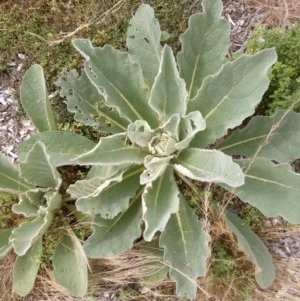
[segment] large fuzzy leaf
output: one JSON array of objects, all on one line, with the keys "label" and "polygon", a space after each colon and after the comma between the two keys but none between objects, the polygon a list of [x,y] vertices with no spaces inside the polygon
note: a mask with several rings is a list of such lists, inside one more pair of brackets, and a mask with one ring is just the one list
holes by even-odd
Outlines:
[{"label": "large fuzzy leaf", "polygon": [[254,158],[256,159],[240,160],[235,160],[243,169],[245,176],[245,183],[244,185],[233,190],[228,187],[227,188],[235,194],[242,200],[259,209],[267,217],[281,216],[291,223],[300,223],[300,204],[299,200],[300,190],[300,175],[292,171],[288,164],[281,164],[277,165],[265,158]]},{"label": "large fuzzy leaf", "polygon": [[62,181],[59,173],[51,161],[50,157],[47,152],[45,146],[42,142],[36,142],[31,149],[28,154],[25,161],[20,163],[20,173],[23,178],[28,182],[33,184],[36,186],[45,187],[49,187],[58,188]]},{"label": "large fuzzy leaf", "polygon": [[178,113],[181,115],[184,115],[186,110],[186,101],[187,93],[184,80],[180,78],[175,59],[173,55],[172,50],[169,46],[165,45],[163,50],[161,64],[160,63],[159,71],[152,88],[150,97],[149,104],[158,114],[160,122],[166,122],[173,114]]},{"label": "large fuzzy leaf", "polygon": [[90,81],[83,69],[80,78],[75,70],[71,70],[68,74],[66,79],[61,78],[55,83],[61,87],[60,96],[66,97],[68,110],[75,114],[74,119],[86,125],[97,127],[98,130],[104,133],[110,133],[125,132],[128,124],[127,120],[122,118],[113,110],[105,106],[104,98]]},{"label": "large fuzzy leaf", "polygon": [[[159,68],[159,64],[161,55],[161,44],[160,46],[161,33],[160,26],[156,18],[155,19],[153,8],[146,4],[141,4],[135,14],[131,20],[127,31],[127,35],[126,44],[128,48],[128,51],[133,60],[139,64],[143,70],[143,74],[148,86],[151,87],[153,83]],[[146,55],[147,59],[144,59]]]},{"label": "large fuzzy leaf", "polygon": [[237,155],[251,157],[255,155],[277,161],[282,163],[294,160],[300,158],[300,135],[295,135],[295,129],[300,129],[300,114],[293,111],[282,111],[280,110],[272,116],[254,116],[246,127],[239,131],[235,131],[218,146],[218,149],[229,155]]},{"label": "large fuzzy leaf", "polygon": [[145,156],[149,153],[139,147],[132,145],[126,145],[126,134],[117,134],[115,135],[106,137],[102,137],[97,145],[90,151],[79,156],[74,159],[74,163],[82,164],[99,165],[108,165],[141,164],[143,161]]},{"label": "large fuzzy leaf", "polygon": [[169,274],[172,279],[175,280],[177,285],[176,292],[178,296],[183,296],[191,299],[195,298],[197,287],[197,278],[206,274],[206,261],[209,255],[208,238],[204,231],[204,227],[182,196],[180,198],[180,208],[177,213],[172,215],[167,224],[165,229],[160,238],[160,246],[164,248],[164,260],[169,264],[170,270]]},{"label": "large fuzzy leaf", "polygon": [[[15,213],[24,215],[26,217],[34,217],[38,215],[38,206],[32,202],[31,201],[26,194],[22,194],[19,199],[19,203],[13,205],[12,208],[13,212]],[[40,197],[40,199],[39,203],[41,204],[43,200],[43,193]]]},{"label": "large fuzzy leaf", "polygon": [[180,153],[178,157],[175,161],[175,170],[180,173],[192,179],[204,182],[225,183],[233,187],[237,187],[243,185],[244,181],[243,173],[241,169],[238,164],[234,163],[230,157],[226,155],[219,151],[213,150],[200,149],[192,148],[188,148]]},{"label": "large fuzzy leaf", "polygon": [[79,39],[73,41],[74,46],[86,60],[85,65],[85,71],[87,75],[99,92],[105,97],[107,106],[115,108],[121,116],[132,122],[136,120],[147,120],[151,127],[157,125],[157,120],[154,111],[147,105],[149,96],[149,92],[145,88],[141,67],[136,63],[132,61],[128,53],[122,53],[107,45],[102,48],[94,48],[91,44],[89,40]]},{"label": "large fuzzy leaf", "polygon": [[134,240],[141,236],[141,232],[142,212],[140,198],[141,192],[139,192],[136,197],[132,199],[127,210],[121,213],[113,219],[110,220],[101,218],[101,215],[96,215],[92,225],[93,229],[93,234],[88,238],[84,244],[84,250],[88,257],[95,258],[99,258],[119,254],[132,248]]},{"label": "large fuzzy leaf", "polygon": [[94,148],[96,144],[92,141],[81,135],[69,132],[57,131],[53,131],[49,132],[44,132],[34,135],[27,140],[21,143],[17,151],[18,157],[21,161],[25,161],[26,158],[30,150],[36,142],[42,142],[46,147],[47,152],[50,156],[51,160],[56,167],[66,165],[70,165],[74,164],[73,159],[79,155],[87,152]]},{"label": "large fuzzy leaf", "polygon": [[12,248],[11,244],[9,240],[10,235],[12,230],[10,229],[6,229],[4,230],[0,230],[0,258],[6,255]]},{"label": "large fuzzy leaf", "polygon": [[139,180],[140,174],[143,169],[140,167],[133,167],[125,173],[121,173],[106,180],[104,180],[98,177],[87,180],[78,181],[69,187],[68,191],[74,199],[77,199],[76,206],[78,210],[91,215],[99,214],[104,218],[114,218],[119,213],[125,211],[128,207],[129,199],[133,197],[140,185]]},{"label": "large fuzzy leaf", "polygon": [[73,233],[71,238],[68,234],[64,234],[60,242],[56,248],[53,257],[53,265],[54,269],[53,273],[56,281],[61,285],[66,288],[71,295],[77,297],[82,297],[87,291],[88,278],[87,259],[84,252],[81,244],[77,237]]},{"label": "large fuzzy leaf", "polygon": [[180,39],[182,43],[182,50],[178,55],[178,61],[181,77],[186,81],[188,92],[188,99],[192,99],[196,95],[204,80],[207,76],[216,73],[221,67],[225,59],[225,56],[230,45],[229,35],[230,33],[230,26],[228,21],[221,18],[222,6],[222,2],[219,0],[205,0],[202,2],[203,8],[203,13],[191,16],[189,20],[189,26],[186,32],[181,35]]},{"label": "large fuzzy leaf", "polygon": [[173,167],[169,165],[165,170],[163,174],[156,180],[146,185],[145,191],[142,196],[143,212],[143,219],[145,223],[145,228],[143,236],[146,241],[151,241],[157,231],[163,231],[171,215],[172,214],[177,212],[179,207],[179,191],[176,184],[174,176]]},{"label": "large fuzzy leaf", "polygon": [[0,153],[0,190],[3,191],[14,194],[19,194],[28,190],[32,188],[32,186],[24,181],[25,180],[20,177],[20,173],[18,167],[14,164],[9,161],[4,155]]},{"label": "large fuzzy leaf", "polygon": [[34,285],[39,268],[41,263],[42,251],[42,239],[40,238],[30,248],[25,255],[17,257],[14,267],[13,272],[13,290],[19,295],[23,297],[30,293]]},{"label": "large fuzzy leaf", "polygon": [[225,220],[227,225],[233,232],[237,237],[239,244],[248,256],[251,261],[255,266],[255,277],[257,282],[261,288],[266,289],[271,285],[275,278],[275,268],[273,264],[272,257],[268,250],[264,244],[258,236],[252,231],[250,227],[245,224],[245,222],[236,215],[230,211],[226,211]]},{"label": "large fuzzy leaf", "polygon": [[48,97],[47,90],[45,82],[43,70],[40,65],[34,64],[36,65],[31,66],[25,75],[20,90],[20,95],[22,104],[25,111],[28,116],[32,121],[36,127],[40,132],[45,131],[50,131],[56,129],[56,125],[50,103]]},{"label": "large fuzzy leaf", "polygon": [[277,57],[274,49],[266,49],[252,56],[244,55],[233,62],[226,63],[220,71],[216,75],[207,77],[197,94],[189,103],[188,110],[193,111],[200,110],[206,123],[206,130],[196,135],[191,145],[198,147],[205,147],[209,144],[214,143],[216,139],[225,135],[228,130],[240,125],[245,118],[251,116],[254,112],[256,105],[260,102],[263,95],[269,84],[267,73],[272,64],[275,63]]}]

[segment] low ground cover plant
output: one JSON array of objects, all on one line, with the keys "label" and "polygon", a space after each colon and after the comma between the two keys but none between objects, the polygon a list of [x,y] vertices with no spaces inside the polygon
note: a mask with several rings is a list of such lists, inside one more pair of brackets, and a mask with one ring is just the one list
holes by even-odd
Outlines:
[{"label": "low ground cover plant", "polygon": [[[300,126],[300,115],[291,110],[279,111],[271,116],[255,116],[243,127],[243,120],[252,116],[269,84],[268,71],[277,59],[275,49],[266,49],[253,55],[242,55],[233,62],[226,62],[230,29],[229,23],[221,18],[222,1],[203,0],[203,13],[191,15],[188,28],[180,38],[182,49],[175,57],[169,45],[161,46],[161,30],[152,8],[146,4],[141,5],[130,22],[126,38],[127,52],[118,51],[111,46],[95,47],[86,39],[73,40],[73,46],[86,59],[80,76],[74,69],[57,81],[62,97],[66,98],[69,111],[73,113],[76,120],[99,131],[102,135],[98,143],[79,135],[57,130],[48,99],[42,69],[37,65],[31,67],[24,79],[21,91],[22,102],[26,112],[40,132],[21,144],[18,150],[19,165],[14,165],[1,155],[0,189],[18,195],[20,200],[12,209],[16,213],[25,216],[26,220],[13,228],[0,230],[1,256],[12,250],[18,255],[14,276],[14,291],[25,296],[31,289],[40,264],[43,235],[49,231],[57,231],[59,237],[53,258],[55,280],[62,285],[74,296],[83,296],[87,290],[87,258],[102,258],[130,250],[136,240],[144,239],[144,247],[158,255],[159,279],[167,275],[176,282],[176,295],[194,299],[197,292],[197,278],[205,276],[210,255],[209,209],[225,218],[226,224],[237,237],[238,242],[255,266],[257,284],[263,288],[270,287],[275,277],[275,271],[270,254],[260,239],[231,208],[221,208],[210,192],[211,187],[218,186],[258,209],[267,217],[280,215],[292,223],[300,223],[299,200],[300,176],[291,169],[290,162],[300,157],[300,142],[296,133]],[[89,223],[92,234],[84,236],[82,244],[68,225],[54,222],[64,218],[65,209],[72,204],[75,218],[84,218]],[[61,171],[62,166],[81,166],[88,169],[83,178],[62,184]],[[29,283],[21,283],[19,276],[23,273],[31,274]],[[186,196],[193,195],[193,202]]]}]

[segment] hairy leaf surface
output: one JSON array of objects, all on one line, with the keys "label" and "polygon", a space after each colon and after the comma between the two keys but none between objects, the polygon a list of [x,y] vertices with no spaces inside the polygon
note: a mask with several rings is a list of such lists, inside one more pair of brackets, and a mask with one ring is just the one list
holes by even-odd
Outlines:
[{"label": "hairy leaf surface", "polygon": [[245,175],[245,183],[244,185],[233,190],[229,189],[242,200],[259,209],[267,217],[281,216],[291,223],[300,223],[300,204],[299,200],[300,190],[300,175],[292,171],[290,166],[287,164],[281,164],[277,165],[265,158],[254,158],[256,159],[240,160],[235,160],[242,168]]},{"label": "hairy leaf surface", "polygon": [[244,181],[243,173],[239,165],[233,162],[231,157],[228,156],[219,151],[213,150],[200,149],[192,148],[187,149],[183,150],[175,161],[175,170],[184,175],[192,179],[205,182],[221,183],[225,183],[233,187],[237,187],[243,185]]},{"label": "hairy leaf surface", "polygon": [[183,79],[180,78],[175,59],[172,50],[169,46],[165,45],[163,49],[162,58],[159,68],[159,71],[152,88],[150,97],[149,104],[158,114],[159,118],[161,122],[166,122],[173,114],[178,113],[181,115],[184,115],[186,110],[186,98],[187,96],[186,85]]},{"label": "hairy leaf surface", "polygon": [[272,257],[267,248],[258,236],[252,231],[250,227],[245,224],[245,222],[236,215],[230,211],[226,211],[225,216],[225,221],[227,225],[233,232],[237,236],[238,242],[249,257],[251,261],[255,266],[255,277],[257,282],[261,288],[266,289],[271,285],[275,278],[275,268],[273,264]]},{"label": "hairy leaf surface", "polygon": [[50,157],[47,152],[45,146],[42,142],[36,142],[31,149],[28,154],[25,161],[20,163],[20,173],[23,178],[30,183],[34,184],[36,186],[45,187],[49,187],[58,188],[62,181],[59,173],[56,169],[54,165],[51,161]]},{"label": "hairy leaf surface", "polygon": [[260,101],[269,84],[267,73],[272,64],[275,63],[277,57],[274,49],[266,49],[252,56],[244,55],[240,57],[235,61],[226,63],[220,71],[215,75],[206,78],[196,96],[188,103],[188,112],[199,110],[202,114],[206,124],[206,130],[196,135],[191,144],[196,147],[205,147],[226,134],[228,129],[231,129],[241,124],[243,120],[253,114],[256,106]]},{"label": "hairy leaf surface", "polygon": [[16,293],[22,297],[24,297],[29,294],[32,289],[34,285],[39,268],[41,263],[42,251],[42,239],[40,238],[30,248],[25,255],[17,257],[14,267],[13,272],[13,289]]},{"label": "hairy leaf surface", "polygon": [[125,211],[128,207],[129,199],[133,197],[140,185],[139,180],[140,174],[143,169],[140,167],[132,167],[127,172],[119,174],[106,180],[99,178],[93,178],[89,180],[82,180],[77,182],[69,187],[68,192],[73,198],[77,199],[76,206],[78,210],[91,215],[99,214],[104,218],[112,219],[119,213]]},{"label": "hairy leaf surface", "polygon": [[102,137],[97,145],[90,151],[79,156],[74,159],[74,163],[80,164],[101,165],[106,166],[104,165],[140,164],[143,162],[144,158],[148,153],[148,151],[136,146],[132,145],[126,145],[126,134],[114,134],[116,135],[106,137]]},{"label": "hairy leaf surface", "polygon": [[192,299],[196,297],[197,285],[197,278],[206,274],[206,261],[209,255],[208,238],[204,231],[202,222],[199,221],[196,215],[181,195],[179,211],[171,216],[164,231],[161,235],[160,240],[160,246],[164,248],[164,260],[169,264],[170,270],[169,274],[172,279],[176,281],[176,292],[178,296],[183,296]]},{"label": "hairy leaf surface", "polygon": [[[146,4],[141,4],[137,10],[135,14],[131,20],[127,31],[127,35],[126,44],[128,48],[128,51],[132,59],[140,65],[142,69],[144,77],[149,88],[151,88],[153,84],[155,78],[158,72],[160,59],[161,55],[161,47],[160,43],[161,35],[160,25],[155,17],[153,8]],[[146,55],[147,59],[144,59]]]},{"label": "hairy leaf surface", "polygon": [[143,214],[143,219],[145,223],[145,228],[143,236],[146,241],[151,241],[158,230],[162,233],[171,215],[172,214],[177,212],[179,207],[179,191],[176,184],[174,176],[173,167],[169,165],[165,170],[163,174],[157,179],[151,183],[147,184],[144,192],[142,196]]},{"label": "hairy leaf surface", "polygon": [[3,191],[14,194],[19,194],[26,191],[27,190],[32,188],[32,186],[24,181],[25,180],[20,177],[20,173],[18,167],[14,164],[9,161],[4,155],[0,153],[0,190]]},{"label": "hairy leaf surface", "polygon": [[215,73],[220,69],[225,60],[225,56],[230,45],[229,35],[230,33],[230,26],[227,20],[221,19],[222,7],[222,1],[218,0],[217,1],[205,0],[202,2],[203,8],[203,13],[192,15],[189,20],[189,26],[186,32],[181,35],[180,39],[182,43],[182,50],[178,55],[178,61],[180,72],[180,76],[186,81],[188,92],[188,100],[194,98],[206,77]]},{"label": "hairy leaf surface", "polygon": [[75,70],[71,70],[65,80],[61,78],[55,83],[61,87],[60,96],[62,97],[66,97],[68,109],[70,112],[75,114],[74,119],[88,126],[95,126],[100,131],[104,133],[112,133],[125,132],[128,124],[127,120],[121,117],[113,110],[105,105],[105,101],[104,97],[91,82],[83,69],[80,78]]},{"label": "hairy leaf surface", "polygon": [[84,242],[84,250],[88,257],[95,258],[100,258],[119,254],[132,248],[134,240],[141,236],[141,228],[142,214],[140,198],[141,193],[138,193],[136,197],[132,199],[127,210],[121,213],[113,219],[110,220],[101,218],[101,215],[96,215],[92,225],[93,229],[93,234]]},{"label": "hairy leaf surface", "polygon": [[87,259],[81,244],[77,237],[73,233],[72,236],[65,234],[56,248],[53,257],[53,263],[54,269],[53,273],[56,281],[61,285],[66,288],[71,295],[77,297],[81,297],[87,292],[88,276],[87,263]]},{"label": "hairy leaf surface", "polygon": [[107,45],[102,48],[94,48],[89,40],[79,39],[73,41],[74,46],[86,60],[85,65],[85,71],[87,75],[99,92],[105,97],[107,106],[115,108],[121,116],[131,122],[138,120],[147,120],[151,127],[157,125],[157,120],[154,111],[147,105],[149,97],[149,93],[145,88],[143,76],[141,67],[137,63],[133,62],[128,53],[122,53]]},{"label": "hairy leaf surface", "polygon": [[65,131],[53,131],[49,132],[44,132],[34,135],[27,140],[21,143],[17,151],[18,157],[21,161],[25,161],[28,153],[35,143],[40,141],[42,143],[46,146],[46,151],[50,156],[51,160],[56,167],[61,166],[74,164],[73,159],[81,154],[89,151],[95,147],[96,143],[83,136],[69,132]]},{"label": "hairy leaf surface", "polygon": [[25,111],[28,116],[32,121],[39,132],[55,130],[56,128],[56,124],[49,100],[45,81],[44,76],[43,69],[40,65],[34,64],[36,65],[31,66],[25,75],[22,84],[20,88],[20,94],[22,105]]},{"label": "hairy leaf surface", "polygon": [[282,163],[294,160],[300,158],[300,135],[295,135],[295,129],[300,128],[300,114],[293,111],[284,111],[280,110],[272,116],[254,116],[246,127],[241,130],[234,132],[219,145],[218,144],[218,149],[229,155],[238,155],[250,157],[255,155],[261,157],[267,158]]}]

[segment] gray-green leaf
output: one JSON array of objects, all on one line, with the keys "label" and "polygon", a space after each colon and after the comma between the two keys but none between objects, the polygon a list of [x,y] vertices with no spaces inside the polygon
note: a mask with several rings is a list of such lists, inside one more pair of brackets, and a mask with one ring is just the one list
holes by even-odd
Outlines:
[{"label": "gray-green leaf", "polygon": [[97,145],[93,149],[88,152],[81,155],[75,158],[73,163],[83,164],[98,165],[110,165],[139,164],[143,163],[144,157],[150,153],[146,150],[142,149],[139,147],[132,145],[126,145],[126,134],[116,134],[111,136],[106,137],[102,137]]},{"label": "gray-green leaf", "polygon": [[125,118],[130,122],[137,120],[147,120],[150,126],[155,128],[158,124],[157,118],[153,110],[147,105],[149,97],[149,93],[146,89],[141,68],[137,63],[133,62],[128,53],[119,52],[109,45],[107,45],[102,48],[94,48],[89,40],[79,39],[73,41],[74,47],[86,58],[85,67],[85,72],[91,81],[98,90],[106,99],[106,105],[117,110],[121,117]]},{"label": "gray-green leaf", "polygon": [[0,230],[0,258],[6,255],[12,248],[11,244],[9,240],[9,239],[11,235],[11,229],[7,229],[3,230]]},{"label": "gray-green leaf", "polygon": [[58,188],[62,181],[59,173],[56,169],[54,165],[51,161],[50,157],[47,152],[45,146],[42,142],[36,142],[31,149],[28,154],[25,160],[20,163],[20,173],[23,178],[28,182],[33,184],[36,186]]},{"label": "gray-green leaf", "polygon": [[25,75],[21,86],[20,91],[21,102],[26,113],[35,125],[39,132],[55,130],[56,128],[56,124],[49,100],[42,67],[36,64],[31,66]]},{"label": "gray-green leaf", "polygon": [[99,93],[99,92],[91,82],[83,69],[80,78],[75,70],[71,70],[68,74],[66,79],[59,78],[56,84],[61,87],[60,96],[62,97],[66,97],[68,110],[72,113],[75,113],[74,119],[86,125],[98,127],[96,128],[103,133],[110,133],[125,132],[128,124],[127,120],[121,117],[113,110],[105,106],[104,96]]},{"label": "gray-green leaf", "polygon": [[94,215],[99,214],[104,218],[112,219],[119,213],[125,211],[128,207],[129,199],[133,197],[140,185],[139,180],[140,174],[143,169],[140,167],[132,167],[128,171],[116,175],[106,180],[99,178],[94,178],[87,180],[78,181],[67,190],[73,198],[77,199],[76,204],[77,209],[87,214]]},{"label": "gray-green leaf", "polygon": [[92,225],[93,229],[93,234],[88,238],[84,244],[84,250],[88,257],[95,258],[100,258],[119,254],[132,248],[134,240],[141,236],[141,232],[142,212],[140,198],[141,193],[138,193],[136,197],[132,199],[127,210],[121,213],[113,219],[110,220],[101,218],[101,215],[96,215]]},{"label": "gray-green leaf", "polygon": [[164,172],[159,178],[152,182],[146,185],[145,190],[142,196],[143,212],[143,219],[145,223],[145,228],[143,236],[146,241],[151,241],[158,230],[162,233],[171,215],[172,214],[177,212],[179,207],[179,192],[174,176],[173,167],[169,165]]},{"label": "gray-green leaf", "polygon": [[191,144],[196,147],[205,147],[209,144],[214,143],[216,139],[225,135],[228,129],[231,129],[241,124],[243,120],[253,114],[256,106],[260,101],[269,84],[267,73],[272,64],[275,63],[277,56],[274,49],[266,49],[252,56],[244,55],[233,62],[226,63],[220,71],[216,75],[207,77],[197,94],[188,104],[188,112],[199,110],[202,114],[206,124],[206,129],[202,132],[197,134]]},{"label": "gray-green leaf", "polygon": [[178,55],[178,61],[181,77],[186,81],[188,92],[188,100],[192,99],[197,93],[203,82],[206,77],[215,73],[220,69],[225,59],[225,56],[230,45],[229,35],[230,33],[230,26],[228,21],[221,18],[222,8],[222,0],[205,0],[202,2],[203,8],[203,13],[191,16],[189,20],[189,26],[186,32],[181,35],[180,39],[182,43],[182,50]]},{"label": "gray-green leaf", "polygon": [[300,223],[300,204],[299,200],[300,190],[300,175],[292,171],[288,164],[281,164],[277,165],[265,158],[254,158],[256,159],[236,160],[236,161],[243,169],[245,176],[245,183],[244,185],[233,190],[227,187],[242,200],[259,209],[267,217],[281,216],[291,223]]},{"label": "gray-green leaf", "polygon": [[280,110],[271,116],[254,116],[246,127],[239,131],[235,131],[218,146],[218,149],[229,155],[237,155],[251,157],[255,155],[261,157],[267,158],[282,163],[294,160],[300,158],[300,135],[295,134],[295,129],[300,129],[300,114],[293,111],[284,111]]},{"label": "gray-green leaf", "polygon": [[187,149],[183,150],[175,161],[175,165],[174,166],[176,171],[192,179],[205,182],[221,183],[225,183],[232,187],[236,187],[240,186],[244,184],[244,176],[242,171],[238,164],[234,163],[231,157],[226,155],[219,151],[215,150],[200,149],[192,148]]},{"label": "gray-green leaf", "polygon": [[[137,10],[135,14],[131,20],[127,31],[127,35],[126,44],[128,48],[128,51],[133,60],[139,64],[142,68],[144,77],[150,90],[152,86],[157,73],[159,68],[159,64],[161,55],[161,44],[160,46],[161,34],[160,25],[155,17],[153,8],[146,4],[141,4]],[[146,55],[147,59],[144,59]]]},{"label": "gray-green leaf", "polygon": [[163,49],[162,58],[157,76],[153,85],[150,96],[149,105],[158,113],[159,119],[161,123],[166,122],[173,114],[177,113],[184,116],[186,109],[186,99],[187,95],[186,86],[184,80],[180,78],[175,59],[173,55],[172,50],[169,46],[165,45]]},{"label": "gray-green leaf", "polygon": [[30,248],[25,255],[17,257],[14,267],[13,272],[13,290],[19,295],[23,297],[30,293],[34,285],[39,268],[41,263],[42,251],[42,239],[40,238]]},{"label": "gray-green leaf", "polygon": [[252,231],[250,227],[245,224],[245,222],[236,215],[230,211],[226,210],[225,217],[225,221],[227,225],[233,232],[237,237],[238,243],[249,257],[251,261],[255,266],[255,277],[257,282],[261,288],[266,289],[271,285],[275,278],[275,268],[273,264],[272,257],[268,250],[264,244],[258,236]]},{"label": "gray-green leaf", "polygon": [[4,155],[0,153],[0,190],[6,192],[14,194],[19,194],[24,192],[32,188],[32,185],[31,185],[27,183],[20,177],[20,173],[18,167],[14,164],[9,161]]},{"label": "gray-green leaf", "polygon": [[55,252],[53,256],[54,276],[56,281],[61,285],[66,288],[71,295],[77,297],[82,297],[87,292],[88,276],[87,264],[88,262],[82,246],[80,242],[76,236],[71,232],[70,235],[64,234],[60,242],[56,248]]},{"label": "gray-green leaf", "polygon": [[197,285],[197,278],[206,274],[206,261],[208,258],[210,253],[208,245],[208,238],[204,231],[204,226],[198,219],[196,215],[181,195],[180,198],[180,208],[178,212],[172,215],[167,224],[165,229],[160,238],[160,246],[164,248],[164,260],[169,264],[170,270],[169,274],[172,279],[176,281],[176,291],[177,295],[192,299],[196,297]]},{"label": "gray-green leaf", "polygon": [[96,143],[81,135],[65,131],[52,131],[50,132],[42,132],[32,136],[27,140],[21,143],[17,151],[18,157],[21,161],[25,161],[28,153],[35,143],[39,141],[45,145],[47,152],[50,156],[51,160],[56,167],[66,165],[70,165],[74,164],[73,159],[81,154],[89,151],[95,147]]}]

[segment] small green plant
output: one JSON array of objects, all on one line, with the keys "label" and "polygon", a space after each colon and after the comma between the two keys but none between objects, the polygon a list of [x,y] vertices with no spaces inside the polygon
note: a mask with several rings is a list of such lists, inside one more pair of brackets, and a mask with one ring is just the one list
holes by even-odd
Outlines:
[{"label": "small green plant", "polygon": [[[25,296],[32,290],[40,265],[44,261],[45,254],[49,254],[49,245],[46,238],[52,233],[56,233],[53,237],[57,238],[56,242],[51,242],[51,251],[53,255],[54,276],[58,283],[65,287],[73,296],[81,295],[86,291],[87,283],[87,264],[81,244],[67,223],[63,213],[67,196],[65,192],[63,180],[57,168],[66,164],[66,161],[56,161],[51,159],[43,142],[37,133],[36,139],[29,148],[24,151],[19,165],[13,164],[0,153],[0,190],[18,196],[19,202],[12,206],[12,213],[16,216],[23,216],[13,223],[4,225],[0,231],[0,256],[3,256],[13,249],[17,256],[13,272],[13,290],[21,296]],[[61,141],[53,141],[58,148],[64,143],[78,144],[79,146],[87,143],[93,146],[93,142],[84,137],[67,132],[56,132],[56,124],[50,106],[45,85],[42,67],[35,65],[30,68],[25,77],[21,89],[21,99],[25,111],[37,128],[40,133],[50,134],[57,133],[56,137]],[[13,203],[9,201],[4,206]]]},{"label": "small green plant", "polygon": [[[300,158],[300,140],[294,130],[300,128],[300,115],[290,110],[280,111],[270,117],[258,116],[251,119],[247,126],[228,135],[228,131],[241,125],[244,119],[253,114],[269,84],[268,71],[277,58],[274,49],[266,49],[254,55],[243,55],[233,62],[225,63],[229,42],[230,25],[222,16],[222,0],[203,0],[203,13],[191,15],[188,28],[180,38],[182,49],[175,58],[169,45],[161,46],[161,30],[152,8],[145,4],[140,6],[129,25],[126,43],[129,52],[121,52],[108,45],[101,48],[93,47],[88,39],[73,40],[73,45],[86,60],[80,76],[74,69],[57,82],[61,89],[61,96],[66,97],[68,108],[79,123],[94,127],[102,134],[97,144],[87,138],[68,132],[56,131],[39,66],[32,66],[24,80],[21,92],[24,108],[40,132],[22,143],[18,149],[18,156],[21,162],[19,169],[1,157],[0,189],[20,195],[20,203],[12,209],[26,216],[33,211],[42,226],[33,232],[30,226],[34,220],[15,229],[2,231],[0,237],[2,254],[12,249],[23,258],[36,275],[41,251],[39,240],[57,214],[70,202],[76,206],[74,216],[82,214],[90,217],[92,234],[81,245],[67,226],[61,225],[64,231],[53,257],[55,279],[77,297],[84,295],[87,288],[87,273],[85,257],[99,258],[117,254],[131,249],[134,242],[142,237],[150,245],[158,240],[155,255],[160,254],[162,270],[176,282],[178,295],[192,299],[196,297],[198,277],[205,276],[207,261],[210,255],[209,236],[205,223],[207,202],[211,203],[212,210],[219,210],[213,195],[198,189],[218,185],[258,209],[266,216],[282,216],[292,223],[300,223],[300,205],[298,201],[300,182],[300,176],[293,172],[288,162]],[[270,253],[262,242],[243,220],[226,208],[223,214],[226,224],[236,236],[238,242],[255,266],[257,283],[263,288],[270,286],[276,276]],[[85,178],[61,189],[61,179],[57,169],[66,165],[91,166]],[[33,284],[23,284],[22,295],[28,292]],[[196,186],[195,181],[209,184]],[[18,283],[19,273],[14,281]],[[49,182],[40,182],[43,178]]]},{"label": "small green plant", "polygon": [[271,47],[275,47],[278,55],[278,60],[271,69],[270,76],[271,81],[268,89],[265,94],[259,107],[259,113],[265,113],[270,115],[279,109],[286,109],[300,99],[300,25],[296,25],[288,29],[280,28],[267,29],[263,26],[259,26],[253,31],[251,40],[246,45],[247,53],[252,54],[256,53],[261,50]]}]

